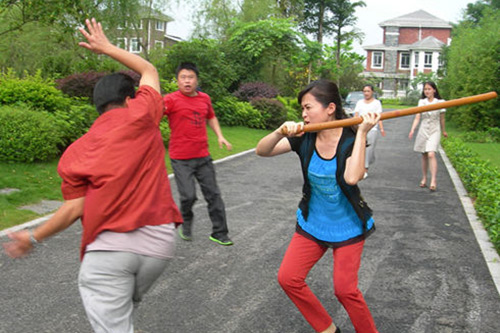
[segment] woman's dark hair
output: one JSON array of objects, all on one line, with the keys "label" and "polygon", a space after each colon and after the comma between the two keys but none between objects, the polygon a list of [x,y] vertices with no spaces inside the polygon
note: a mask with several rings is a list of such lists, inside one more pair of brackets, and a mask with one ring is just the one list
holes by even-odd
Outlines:
[{"label": "woman's dark hair", "polygon": [[122,73],[115,73],[102,77],[96,84],[93,91],[93,101],[99,114],[101,114],[108,110],[111,105],[119,106],[124,104],[126,97],[135,98],[135,93],[134,80],[129,75]]},{"label": "woman's dark hair", "polygon": [[429,85],[430,86],[435,90],[434,97],[434,98],[441,99],[442,99],[439,93],[438,89],[436,85],[433,81],[427,81],[423,83],[423,88],[421,96],[422,99],[425,99],[426,97],[424,93],[425,85]]},{"label": "woman's dark hair", "polygon": [[372,91],[373,93],[374,91],[374,86],[371,84],[367,84],[363,85],[363,90],[365,87],[369,87]]},{"label": "woman's dark hair", "polygon": [[304,96],[308,93],[314,96],[316,100],[320,103],[326,108],[330,103],[334,103],[336,107],[335,114],[335,119],[343,119],[347,117],[342,107],[342,103],[340,95],[338,88],[336,84],[330,81],[326,80],[318,80],[311,83],[298,94],[298,102],[300,106],[301,102]]},{"label": "woman's dark hair", "polygon": [[176,72],[176,78],[178,78],[179,72],[182,70],[187,70],[194,71],[197,77],[199,77],[199,71],[196,65],[197,64],[195,64],[191,62],[183,62],[177,67]]}]

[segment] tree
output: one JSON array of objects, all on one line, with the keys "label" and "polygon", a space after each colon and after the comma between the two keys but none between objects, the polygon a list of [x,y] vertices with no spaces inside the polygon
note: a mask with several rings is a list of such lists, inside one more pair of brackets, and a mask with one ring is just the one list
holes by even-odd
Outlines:
[{"label": "tree", "polygon": [[283,64],[284,60],[289,58],[298,50],[299,34],[294,30],[295,26],[291,20],[287,19],[281,19],[271,18],[266,20],[262,20],[255,22],[241,23],[232,28],[228,32],[228,42],[227,46],[237,63],[241,64],[246,70],[251,69],[250,73],[258,73],[265,66],[270,68],[270,80],[272,84],[276,84],[277,74],[277,69]]},{"label": "tree", "polygon": [[339,67],[341,63],[341,48],[342,43],[352,39],[361,39],[362,34],[355,29],[348,31],[345,30],[350,27],[354,27],[357,21],[357,17],[355,15],[355,11],[357,7],[363,7],[367,5],[362,1],[358,1],[351,3],[350,0],[332,0],[331,9],[333,16],[331,20],[332,29],[335,35],[336,59]]},{"label": "tree", "polygon": [[[469,21],[464,21],[460,23],[447,53],[446,70],[446,76],[443,80],[443,91],[449,99],[453,99],[482,93],[495,90],[500,86],[500,38],[500,12],[494,8],[486,8],[483,12],[483,16],[476,26]],[[447,116],[456,122],[458,126],[468,130],[483,130],[500,125],[500,100],[496,100],[454,108],[449,111]]]},{"label": "tree", "polygon": [[329,19],[332,4],[332,0],[304,0],[304,8],[303,19],[301,23],[301,29],[307,34],[313,34],[317,42],[321,44],[323,43],[324,34],[332,31],[331,26],[331,22]]}]

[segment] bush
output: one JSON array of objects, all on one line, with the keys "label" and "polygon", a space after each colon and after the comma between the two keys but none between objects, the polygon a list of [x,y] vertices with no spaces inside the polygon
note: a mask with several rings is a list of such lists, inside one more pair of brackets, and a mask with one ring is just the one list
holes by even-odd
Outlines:
[{"label": "bush", "polygon": [[[95,84],[103,77],[110,73],[104,72],[89,71],[89,72],[78,73],[70,75],[62,79],[56,80],[57,88],[69,96],[74,97],[81,97],[86,98],[90,101],[92,101],[93,92]],[[140,75],[135,72],[131,70],[123,71],[118,72],[131,76],[134,80],[137,87],[140,79]]]},{"label": "bush", "polygon": [[277,99],[279,101],[283,104],[286,110],[287,114],[287,120],[293,121],[296,122],[300,122],[303,120],[302,115],[302,110],[296,98],[284,97],[278,96]]},{"label": "bush", "polygon": [[60,146],[62,141],[58,126],[51,118],[47,112],[34,111],[29,109],[10,106],[0,107],[0,161],[15,162],[23,162],[46,161],[58,155]]},{"label": "bush", "polygon": [[248,82],[250,83],[245,83],[240,86],[238,90],[234,92],[234,96],[243,101],[248,102],[255,98],[275,98],[278,94],[278,90],[272,86],[266,83],[262,82]]},{"label": "bush", "polygon": [[159,125],[163,141],[165,147],[168,147],[169,142],[171,133],[171,130],[168,123],[167,119],[164,117],[163,117]]},{"label": "bush", "polygon": [[421,98],[421,94],[419,91],[413,90],[412,90],[404,97],[400,99],[400,104],[403,105],[412,105],[417,106],[420,98]]},{"label": "bush", "polygon": [[497,208],[500,207],[500,172],[489,163],[480,159],[469,149],[464,144],[460,139],[452,138],[442,141],[443,146],[449,159],[460,176],[463,183],[470,196],[475,199],[474,206],[479,217],[482,221],[496,250],[500,253],[500,210]]},{"label": "bush", "polygon": [[500,143],[500,128],[491,128],[486,131],[474,131],[466,132],[462,135],[462,139],[467,142],[486,143]]},{"label": "bush", "polygon": [[64,150],[67,146],[87,132],[92,124],[98,116],[98,114],[94,106],[87,104],[83,104],[79,105],[72,105],[68,111],[57,111],[54,113],[49,115],[54,123],[58,126],[58,132],[60,133],[62,142],[61,150]]},{"label": "bush", "polygon": [[174,92],[178,90],[178,86],[176,81],[173,77],[171,80],[160,79],[161,83],[162,94],[168,94]]},{"label": "bush", "polygon": [[214,103],[214,109],[219,122],[224,125],[231,126],[244,126],[252,128],[263,129],[265,126],[264,118],[260,112],[254,108],[249,103],[240,101],[232,96],[228,96]]},{"label": "bush", "polygon": [[262,115],[264,119],[266,129],[274,129],[278,127],[287,120],[287,112],[283,104],[277,100],[265,98],[257,98],[252,100],[251,99],[251,104],[255,109],[259,110]]},{"label": "bush", "polygon": [[49,80],[43,79],[39,73],[33,76],[27,76],[23,79],[17,78],[13,72],[11,71],[5,74],[0,74],[0,105],[19,105],[23,104],[28,106],[32,109],[43,110],[51,112],[58,110],[64,110],[68,109],[71,103],[70,99],[64,96],[62,92],[55,88],[54,83]]}]

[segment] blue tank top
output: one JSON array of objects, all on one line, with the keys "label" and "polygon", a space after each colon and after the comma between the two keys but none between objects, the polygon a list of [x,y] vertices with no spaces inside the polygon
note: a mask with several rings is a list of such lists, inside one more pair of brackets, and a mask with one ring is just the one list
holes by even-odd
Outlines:
[{"label": "blue tank top", "polygon": [[[342,242],[354,238],[363,234],[363,224],[339,186],[335,176],[337,168],[336,156],[332,159],[328,160],[321,158],[315,150],[308,168],[308,177],[311,187],[311,198],[309,202],[309,212],[307,220],[304,220],[300,207],[297,211],[297,220],[300,227],[306,232],[317,239],[327,242]],[[373,218],[370,218],[367,222],[367,230],[371,229],[374,223]]]}]

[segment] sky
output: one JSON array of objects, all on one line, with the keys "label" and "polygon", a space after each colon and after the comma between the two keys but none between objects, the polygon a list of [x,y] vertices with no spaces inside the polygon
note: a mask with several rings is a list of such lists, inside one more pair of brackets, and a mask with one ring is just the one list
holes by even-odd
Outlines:
[{"label": "sky", "polygon": [[[364,0],[366,6],[362,8],[358,8],[355,15],[358,17],[357,28],[365,34],[362,44],[356,43],[354,46],[354,50],[359,53],[365,55],[362,45],[370,45],[382,43],[383,31],[378,25],[380,22],[417,11],[422,9],[433,15],[446,21],[456,23],[460,20],[463,11],[468,4],[477,0]],[[186,39],[191,35],[193,29],[192,20],[192,6],[188,6],[185,4],[172,4],[170,10],[166,10],[166,14],[174,18],[176,20],[168,24],[167,30],[169,35],[173,35]]]}]

